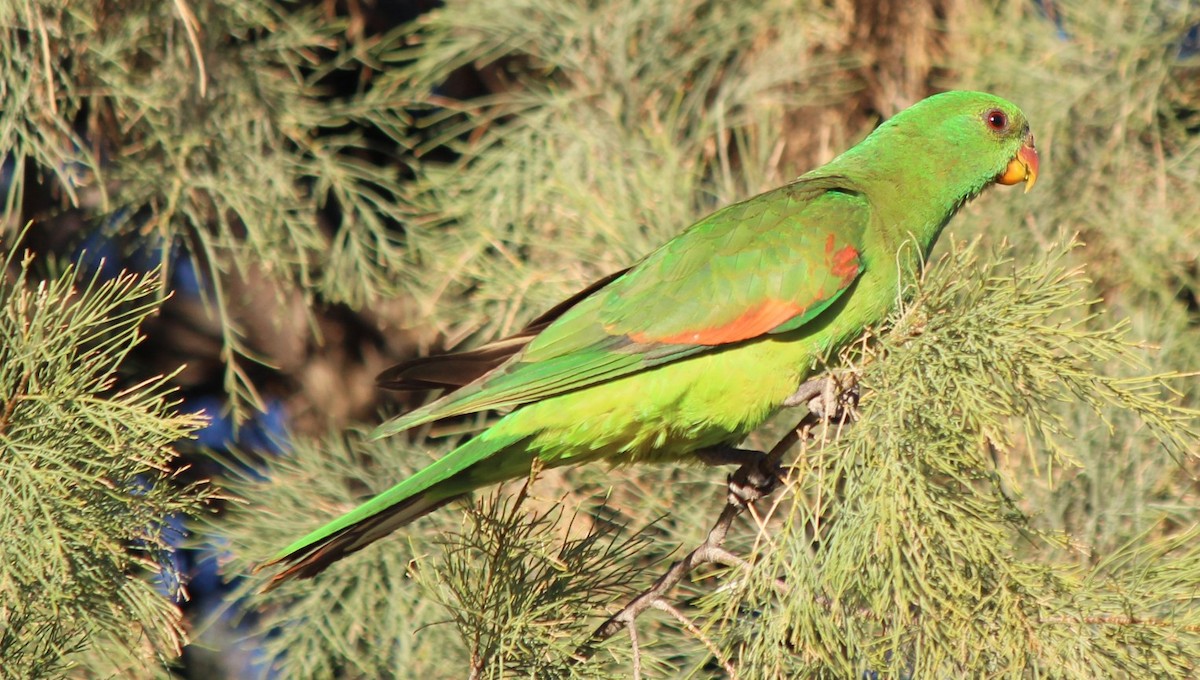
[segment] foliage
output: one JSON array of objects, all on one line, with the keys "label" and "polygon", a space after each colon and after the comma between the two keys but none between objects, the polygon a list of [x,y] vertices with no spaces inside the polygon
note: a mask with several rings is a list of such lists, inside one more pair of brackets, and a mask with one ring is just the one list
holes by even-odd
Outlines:
[{"label": "foliage", "polygon": [[[1200,656],[1200,611],[1194,603],[1196,527],[1179,532],[1151,524],[1137,528],[1145,534],[1086,565],[1079,565],[1072,536],[1041,530],[1018,489],[1077,466],[1060,440],[1086,436],[1094,446],[1124,428],[1143,431],[1132,440],[1148,452],[1180,456],[1196,449],[1198,413],[1175,405],[1163,376],[1122,378],[1095,370],[1109,362],[1130,362],[1137,347],[1127,341],[1125,324],[1104,327],[1088,308],[1087,279],[1061,267],[1063,250],[1018,266],[1002,257],[982,264],[970,249],[938,264],[917,300],[881,335],[861,373],[861,418],[838,439],[800,459],[791,490],[796,496],[777,505],[781,528],[762,541],[754,576],[740,588],[724,590],[707,603],[748,677],[843,677],[869,669],[898,677],[1062,674],[1068,677],[1189,677]],[[1063,413],[1083,406],[1114,425],[1098,433],[1075,431]],[[777,578],[789,584],[786,597],[777,595]],[[1001,460],[1020,458],[1020,467],[1006,467]],[[1151,535],[1161,542],[1147,553]]]},{"label": "foliage", "polygon": [[344,24],[313,11],[262,0],[222,2],[6,2],[0,10],[0,76],[6,104],[0,111],[0,146],[11,164],[6,199],[7,228],[16,230],[28,171],[55,178],[68,206],[87,207],[108,236],[129,235],[160,244],[164,268],[182,246],[213,285],[211,300],[218,311],[227,367],[225,383],[236,404],[259,402],[243,363],[255,353],[244,343],[229,291],[236,280],[263,276],[286,291],[299,290],[307,299],[363,305],[395,292],[406,266],[391,231],[401,219],[399,169],[369,136],[400,138],[407,119],[398,102],[366,98],[361,92],[330,98],[339,77],[353,80],[356,68],[373,63],[386,39],[347,45]]},{"label": "foliage", "polygon": [[[961,46],[940,85],[998,90],[1027,107],[1044,154],[1043,180],[1028,202],[993,195],[967,208],[954,225],[1011,245],[981,263],[967,251],[935,267],[923,294],[880,340],[865,366],[862,418],[845,438],[805,452],[810,469],[763,533],[743,537],[760,562],[754,579],[722,589],[696,610],[704,632],[749,677],[848,675],[869,670],[900,675],[1059,673],[1075,677],[1187,673],[1200,656],[1189,585],[1198,576],[1191,542],[1197,519],[1189,480],[1195,449],[1193,380],[1137,377],[1196,369],[1200,359],[1190,298],[1196,287],[1196,141],[1186,61],[1177,59],[1182,34],[1199,19],[1173,4],[1167,20],[1143,7],[1114,8],[1106,23],[1092,23],[1082,5],[1059,3],[1065,34],[1028,4],[962,11],[953,18]],[[504,83],[490,99],[462,104],[440,101],[425,123],[460,159],[419,163],[411,195],[417,210],[430,213],[408,240],[424,269],[440,273],[415,291],[422,308],[451,338],[502,333],[573,286],[626,263],[704,211],[784,178],[776,133],[786,106],[844,101],[854,58],[832,49],[840,17],[821,8],[765,3],[725,11],[713,26],[702,2],[678,13],[649,2],[562,11],[532,2],[499,11],[471,2],[430,15],[396,80],[433,83],[466,62],[494,69]],[[703,641],[666,616],[639,622],[642,662],[648,673],[709,675],[715,659]],[[659,471],[609,472],[584,469],[552,483],[589,488],[603,475],[615,485],[609,501],[631,526],[643,526],[664,503]],[[672,490],[666,503],[681,521],[660,526],[674,545],[689,545],[712,518]],[[808,109],[816,126],[798,134],[843,139],[854,134]],[[1135,37],[1117,44],[1116,65],[1102,39],[1116,24]],[[1076,78],[1068,88],[1046,54],[1066,55]],[[1088,246],[1059,253],[1050,247],[1080,230]],[[772,577],[783,575],[799,597],[778,598]],[[1105,322],[1101,306],[1132,319],[1128,324]],[[1126,340],[1131,333],[1162,345],[1158,349]],[[720,476],[686,469],[685,481]],[[784,69],[771,57],[802,54]],[[831,534],[813,545],[814,523]],[[712,590],[692,584],[682,599]],[[503,543],[493,540],[488,555],[504,555]],[[618,663],[611,675],[627,677],[630,667]],[[514,616],[514,630],[532,623]]]},{"label": "foliage", "polygon": [[[731,662],[741,677],[945,676],[1188,677],[1200,663],[1193,585],[1199,577],[1196,414],[1200,360],[1200,103],[1194,3],[1148,0],[1103,6],[1081,0],[1016,3],[606,0],[602,2],[455,0],[394,32],[370,34],[320,11],[268,2],[45,2],[0,4],[0,149],[8,160],[5,228],[23,224],[22,201],[43,180],[102,230],[154,245],[186,246],[208,273],[231,393],[247,402],[258,398],[245,356],[277,361],[292,337],[250,348],[232,306],[259,279],[312,305],[345,301],[376,327],[425,326],[442,346],[488,339],[514,329],[568,292],[629,263],[709,210],[781,183],[859,140],[882,115],[944,87],[992,90],[1020,104],[1032,120],[1043,162],[1038,187],[1026,197],[997,189],[961,211],[942,242],[982,241],[936,258],[915,299],[845,360],[863,379],[858,423],[799,452],[790,486],[753,521],[736,524],[726,547],[755,561],[750,577],[706,569],[675,591],[677,607],[694,626],[656,610],[637,620],[638,644],[618,635],[586,663],[570,657],[579,640],[705,535],[724,499],[723,473],[695,467],[546,471],[519,502],[499,496],[463,513],[451,505],[310,580],[244,601],[262,648],[286,677],[445,677],[447,667],[485,676],[629,677],[636,656],[646,677],[720,677]],[[355,433],[317,438],[298,432],[293,453],[223,483],[243,501],[205,525],[234,554],[225,571],[234,579],[305,532],[401,479],[450,444],[425,441],[368,443]],[[122,669],[142,651],[169,662],[180,624],[169,609],[112,605],[114,633],[95,634],[88,617],[52,618],[22,602],[5,609],[0,644],[20,651],[32,674],[57,672],[61,651],[88,648]],[[116,537],[144,537],[147,518],[193,507],[160,484],[125,499],[161,506],[136,514],[89,558],[122,564]],[[103,417],[105,400],[72,400],[76,421],[47,421],[54,442]],[[91,605],[121,601],[113,583],[92,578],[110,571],[79,570]],[[56,363],[37,386],[84,386],[83,374]],[[134,459],[123,456],[78,479],[122,479]],[[796,416],[788,412],[750,442],[766,447]],[[66,342],[45,312],[37,320],[47,347]],[[276,308],[259,301],[250,314],[276,319]],[[478,81],[474,97],[455,89],[463,79]],[[125,644],[134,630],[146,633],[147,647]],[[1085,246],[1058,249],[1077,234]],[[143,453],[148,470],[166,463]]]},{"label": "foliage", "polygon": [[199,513],[207,493],[202,487],[178,484],[170,471],[176,455],[173,444],[201,425],[198,417],[174,413],[166,375],[128,385],[120,379],[118,369],[140,340],[138,325],[157,309],[157,276],[124,274],[110,281],[76,280],[76,269],[70,266],[54,277],[38,280],[34,261],[28,256],[14,270],[11,255],[4,268],[13,275],[0,281],[0,457],[3,461],[0,524],[0,649],[4,678],[57,677],[71,668],[103,676],[152,673],[178,654],[184,637],[180,612],[170,599],[181,594],[178,574],[157,574],[169,548],[168,516]]},{"label": "foliage", "polygon": [[[386,677],[390,675],[441,675],[447,667],[472,668],[478,676],[594,677],[590,668],[576,674],[564,661],[590,632],[588,625],[608,601],[627,593],[647,540],[640,533],[622,538],[614,525],[604,526],[574,518],[564,521],[562,508],[543,499],[529,499],[524,487],[516,498],[494,495],[476,505],[466,504],[467,513],[439,513],[422,520],[422,529],[398,544],[334,566],[319,580],[290,584],[255,599],[263,605],[263,645],[284,677]],[[317,520],[352,508],[364,492],[381,492],[413,470],[390,462],[392,446],[366,441],[358,434],[302,444],[294,455],[271,463],[271,481],[247,472],[226,483],[231,492],[246,500],[226,518],[213,521],[213,528],[229,539],[239,555],[263,555]],[[263,583],[260,578],[242,583],[241,592],[252,595]],[[251,566],[244,558],[236,558],[229,571],[241,573]],[[296,487],[309,490],[305,498],[295,495]]]},{"label": "foliage", "polygon": [[527,485],[512,499],[497,494],[471,508],[465,528],[441,539],[441,559],[420,572],[437,582],[425,586],[437,590],[461,637],[469,646],[471,673],[477,677],[603,677],[601,669],[572,663],[574,652],[590,635],[594,620],[611,601],[630,594],[628,585],[636,574],[637,559],[648,541],[641,532],[622,538],[618,527],[587,521],[582,530],[576,528],[577,515],[564,523],[561,505],[529,512],[523,507],[528,491]]}]

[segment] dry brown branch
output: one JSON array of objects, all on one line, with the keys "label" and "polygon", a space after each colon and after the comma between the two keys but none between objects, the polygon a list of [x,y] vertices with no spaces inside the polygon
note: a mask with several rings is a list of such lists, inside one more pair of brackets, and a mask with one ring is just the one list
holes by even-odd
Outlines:
[{"label": "dry brown branch", "polygon": [[640,647],[638,639],[637,628],[632,622],[627,628],[630,640],[632,655],[632,674],[633,680],[641,680],[641,662]]},{"label": "dry brown branch", "polygon": [[739,677],[735,667],[721,652],[717,645],[696,626],[694,622],[675,607],[664,600],[660,598],[652,601],[652,606],[671,615],[691,634],[703,644],[723,668],[730,678],[735,680]]}]

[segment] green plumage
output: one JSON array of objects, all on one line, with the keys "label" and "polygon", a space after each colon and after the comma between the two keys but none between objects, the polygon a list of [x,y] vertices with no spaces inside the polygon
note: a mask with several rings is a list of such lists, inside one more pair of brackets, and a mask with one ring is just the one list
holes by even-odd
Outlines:
[{"label": "green plumage", "polygon": [[381,384],[403,387],[457,386],[443,398],[381,426],[374,435],[381,438],[440,418],[492,409],[515,409],[497,424],[397,486],[282,550],[272,561],[290,564],[274,581],[309,576],[410,521],[477,488],[527,474],[535,457],[548,466],[605,460],[613,464],[681,459],[701,448],[736,443],[771,415],[807,376],[815,362],[886,316],[958,207],[994,182],[1034,181],[1037,157],[1021,110],[1001,99],[984,93],[952,92],[931,97],[894,117],[841,157],[785,186],[722,209],[706,217],[622,273],[598,283],[560,305],[515,337],[477,350],[402,364],[381,377]]}]

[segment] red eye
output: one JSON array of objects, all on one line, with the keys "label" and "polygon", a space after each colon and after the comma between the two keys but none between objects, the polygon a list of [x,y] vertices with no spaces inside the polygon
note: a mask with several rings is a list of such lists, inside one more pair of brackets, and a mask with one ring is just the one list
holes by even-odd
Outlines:
[{"label": "red eye", "polygon": [[989,110],[985,115],[985,120],[988,126],[993,130],[999,132],[1007,128],[1008,124],[1008,119],[1005,113],[998,109]]}]

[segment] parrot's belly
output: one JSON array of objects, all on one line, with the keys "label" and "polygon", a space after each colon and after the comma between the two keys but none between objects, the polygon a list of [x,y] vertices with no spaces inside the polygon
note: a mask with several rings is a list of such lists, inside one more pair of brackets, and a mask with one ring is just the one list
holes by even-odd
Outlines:
[{"label": "parrot's belly", "polygon": [[[666,462],[687,458],[700,448],[737,443],[771,416],[829,354],[887,315],[897,296],[896,272],[882,267],[861,277],[851,295],[826,311],[826,322],[817,321],[801,329],[688,358],[524,406],[510,414],[492,429],[498,436],[521,437],[523,456],[512,456],[505,474],[519,477],[522,458],[526,470],[531,455],[552,466],[580,464],[600,460],[616,465],[646,462]],[[499,480],[500,469],[492,474]]]},{"label": "parrot's belly", "polygon": [[506,417],[503,429],[531,433],[527,448],[550,466],[581,463],[602,459],[614,464],[677,460],[700,448],[737,442],[765,421],[788,395],[792,394],[809,372],[818,343],[811,339],[790,342],[767,340],[676,362],[527,406]]}]

